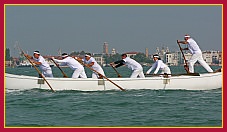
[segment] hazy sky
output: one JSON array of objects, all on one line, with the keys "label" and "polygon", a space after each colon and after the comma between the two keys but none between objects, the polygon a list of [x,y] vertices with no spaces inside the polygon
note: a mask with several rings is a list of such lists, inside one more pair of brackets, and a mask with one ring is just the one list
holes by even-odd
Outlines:
[{"label": "hazy sky", "polygon": [[14,47],[17,40],[19,42],[22,49],[30,54],[32,54],[34,50],[39,50],[44,55],[57,55],[58,49],[61,48],[62,52],[82,51],[94,53],[102,53],[103,43],[108,41],[109,45],[109,53],[113,47],[120,53],[132,51],[145,52],[145,48],[148,48],[151,55],[157,47],[167,46],[172,51],[179,50],[176,40],[178,39],[183,40],[184,35],[187,34],[191,35],[199,43],[201,50],[222,50],[222,6],[156,6],[152,5],[148,6],[77,6],[13,6],[6,6],[6,47],[11,49],[11,55],[18,55],[18,51]]}]

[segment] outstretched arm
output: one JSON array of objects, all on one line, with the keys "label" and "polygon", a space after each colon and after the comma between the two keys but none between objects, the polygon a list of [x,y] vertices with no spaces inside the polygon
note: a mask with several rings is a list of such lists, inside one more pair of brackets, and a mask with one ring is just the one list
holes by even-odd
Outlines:
[{"label": "outstretched arm", "polygon": [[185,44],[189,44],[188,43],[187,41],[183,41],[177,40],[177,43]]},{"label": "outstretched arm", "polygon": [[113,66],[113,64],[117,64],[117,65],[113,67],[117,68],[121,66],[125,64],[123,63],[126,61],[122,60],[118,60],[120,61],[116,61],[109,64]]},{"label": "outstretched arm", "polygon": [[156,70],[155,68],[154,74],[157,74],[161,66],[161,61],[157,61],[156,66]]},{"label": "outstretched arm", "polygon": [[148,74],[154,69],[154,65],[152,65],[152,67],[145,73]]},{"label": "outstretched arm", "polygon": [[23,55],[29,58],[29,59],[33,59],[33,57],[27,54],[25,54]]},{"label": "outstretched arm", "polygon": [[39,62],[35,60],[32,58],[34,57],[27,54],[23,54],[30,59],[33,59],[32,61],[32,63],[36,64],[37,65],[41,65],[42,63],[43,62]]}]

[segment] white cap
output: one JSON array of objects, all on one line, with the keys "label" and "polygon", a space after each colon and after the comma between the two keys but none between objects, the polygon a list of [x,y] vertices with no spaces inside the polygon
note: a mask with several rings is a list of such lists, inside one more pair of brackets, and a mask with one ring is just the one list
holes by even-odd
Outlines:
[{"label": "white cap", "polygon": [[63,53],[62,56],[63,57],[67,57],[69,55],[67,53]]},{"label": "white cap", "polygon": [[61,57],[67,57],[69,55],[64,55]]},{"label": "white cap", "polygon": [[152,57],[159,58],[159,55],[155,54],[156,55],[152,55],[154,56]]},{"label": "white cap", "polygon": [[36,54],[40,54],[39,51],[35,51],[32,53]]},{"label": "white cap", "polygon": [[183,36],[186,38],[187,37],[191,37],[188,35]]},{"label": "white cap", "polygon": [[90,55],[86,54],[84,55],[87,57],[92,57]]}]

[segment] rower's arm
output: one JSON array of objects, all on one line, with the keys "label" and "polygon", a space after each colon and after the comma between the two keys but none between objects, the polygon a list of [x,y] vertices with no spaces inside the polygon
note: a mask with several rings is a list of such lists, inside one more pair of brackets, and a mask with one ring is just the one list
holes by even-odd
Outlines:
[{"label": "rower's arm", "polygon": [[188,43],[187,41],[183,41],[177,40],[177,43],[185,44],[189,44]]},{"label": "rower's arm", "polygon": [[33,63],[35,63],[37,65],[41,65],[42,63],[37,61],[33,61]]},{"label": "rower's arm", "polygon": [[124,62],[124,60],[121,60],[114,62],[114,64],[118,64],[114,67],[117,68],[121,66],[124,65],[125,60]]},{"label": "rower's arm", "polygon": [[30,59],[33,59],[33,57],[27,54],[23,54]]}]

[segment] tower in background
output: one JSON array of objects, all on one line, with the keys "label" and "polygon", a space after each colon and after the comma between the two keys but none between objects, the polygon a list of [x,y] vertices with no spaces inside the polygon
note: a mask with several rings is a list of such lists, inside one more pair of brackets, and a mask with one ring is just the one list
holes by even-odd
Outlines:
[{"label": "tower in background", "polygon": [[108,42],[104,42],[103,49],[103,54],[108,54]]},{"label": "tower in background", "polygon": [[148,57],[149,55],[148,48],[145,48],[145,56]]}]

